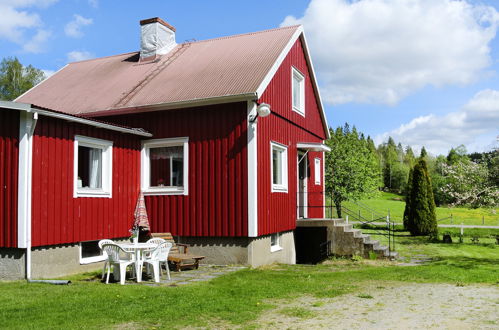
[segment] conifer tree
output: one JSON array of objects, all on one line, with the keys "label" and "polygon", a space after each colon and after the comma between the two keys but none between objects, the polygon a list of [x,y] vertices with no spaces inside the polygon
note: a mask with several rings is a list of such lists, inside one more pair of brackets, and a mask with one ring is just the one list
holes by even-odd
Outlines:
[{"label": "conifer tree", "polygon": [[410,227],[409,216],[411,208],[411,200],[410,196],[412,189],[413,170],[412,166],[409,172],[407,186],[406,184],[405,199],[406,204],[405,207],[403,217],[403,224],[405,229],[409,231],[410,231]]},{"label": "conifer tree", "polygon": [[411,232],[411,235],[428,235],[431,237],[436,237],[438,232],[436,218],[435,205],[431,182],[428,173],[426,162],[424,159],[420,159],[416,164],[412,172],[412,177],[409,202],[406,206],[407,218],[406,222],[407,226],[406,228]]}]

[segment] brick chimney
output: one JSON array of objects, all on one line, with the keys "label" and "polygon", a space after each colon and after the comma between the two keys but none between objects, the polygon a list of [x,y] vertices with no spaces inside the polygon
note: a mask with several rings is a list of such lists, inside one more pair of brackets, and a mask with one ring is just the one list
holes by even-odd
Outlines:
[{"label": "brick chimney", "polygon": [[177,45],[175,39],[175,28],[166,22],[156,16],[155,18],[146,19],[140,21],[141,29],[141,42],[140,59],[141,61],[154,60],[159,55],[163,55],[167,53]]}]

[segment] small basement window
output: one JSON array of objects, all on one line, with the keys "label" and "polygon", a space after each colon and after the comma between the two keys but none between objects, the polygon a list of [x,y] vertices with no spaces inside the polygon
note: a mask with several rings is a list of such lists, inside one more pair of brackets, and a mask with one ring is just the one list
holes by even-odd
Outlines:
[{"label": "small basement window", "polygon": [[271,142],[271,160],[272,168],[271,172],[272,192],[287,192],[288,188],[288,176],[287,171],[288,167],[287,160],[287,147],[273,142]]},{"label": "small basement window", "polygon": [[279,233],[273,233],[275,234],[271,234],[270,239],[271,237],[271,246],[270,248],[271,252],[275,252],[281,250],[282,250],[281,243],[281,234]]},{"label": "small basement window", "polygon": [[112,183],[112,142],[110,141],[80,136],[75,136],[74,151],[74,197],[111,197]]},{"label": "small basement window", "polygon": [[98,262],[105,260],[105,257],[102,250],[99,248],[98,243],[100,241],[88,241],[86,242],[81,242],[80,245],[80,264],[87,264],[91,263]]},{"label": "small basement window", "polygon": [[187,195],[188,163],[188,138],[174,138],[170,139],[159,139],[144,141],[142,152],[142,188],[145,194],[182,194]]},{"label": "small basement window", "polygon": [[292,107],[294,111],[304,116],[305,116],[305,78],[303,74],[299,71],[296,68],[292,67]]}]

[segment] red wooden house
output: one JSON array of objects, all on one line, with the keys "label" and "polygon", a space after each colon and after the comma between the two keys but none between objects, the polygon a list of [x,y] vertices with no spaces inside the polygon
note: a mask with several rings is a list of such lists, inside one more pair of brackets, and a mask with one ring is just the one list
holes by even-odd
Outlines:
[{"label": "red wooden house", "polygon": [[[8,259],[24,260],[28,254],[33,276],[51,276],[81,270],[80,264],[100,260],[92,256],[95,241],[104,238],[124,238],[132,223],[133,209],[140,188],[144,192],[152,232],[172,232],[178,241],[190,244],[214,263],[242,263],[256,266],[272,262],[295,263],[293,231],[298,218],[324,218],[324,152],[329,149],[323,144],[328,135],[328,128],[302,27],[295,26],[195,42],[176,44],[174,28],[159,18],[141,21],[142,38],[140,51],[69,64],[52,76],[17,99],[18,103],[3,104],[3,108],[25,107],[29,110],[0,109],[1,123],[20,121],[20,126],[8,124],[0,133],[3,167],[0,171],[10,182],[0,200],[0,229],[0,264],[16,263]],[[23,133],[29,134],[29,128],[23,128],[23,120],[33,122],[32,116],[37,110],[40,115],[29,142],[22,144]],[[46,268],[38,258],[49,258],[51,266]]]}]

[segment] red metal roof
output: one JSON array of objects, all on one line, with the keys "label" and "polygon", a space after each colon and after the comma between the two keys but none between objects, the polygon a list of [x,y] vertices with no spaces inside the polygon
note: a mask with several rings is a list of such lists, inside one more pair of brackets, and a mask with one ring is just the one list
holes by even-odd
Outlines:
[{"label": "red metal roof", "polygon": [[35,103],[41,106],[73,114],[89,114],[98,112],[162,104],[188,102],[197,100],[230,96],[255,94],[279,57],[300,27],[292,26],[282,28],[177,45],[171,52],[152,62],[138,63],[140,53],[136,52],[72,63],[69,64],[54,75],[20,97],[16,101],[28,103]]}]

